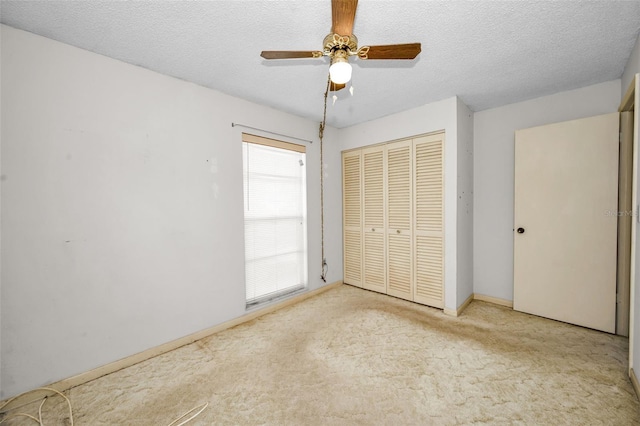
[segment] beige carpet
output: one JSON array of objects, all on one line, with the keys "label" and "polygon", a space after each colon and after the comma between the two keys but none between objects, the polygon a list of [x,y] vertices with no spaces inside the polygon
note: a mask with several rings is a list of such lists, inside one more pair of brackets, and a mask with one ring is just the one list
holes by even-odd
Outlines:
[{"label": "beige carpet", "polygon": [[[73,389],[67,393],[73,405],[76,425],[166,425],[190,408],[209,401],[209,407],[188,425],[350,425],[390,425],[469,424],[473,423],[542,425],[585,424],[627,425],[640,423],[640,407],[626,373],[628,339],[523,314],[484,302],[473,302],[460,318],[445,316],[441,311],[345,285],[311,299]],[[34,424],[28,419],[7,424]],[[51,402],[50,411],[63,406]]]}]

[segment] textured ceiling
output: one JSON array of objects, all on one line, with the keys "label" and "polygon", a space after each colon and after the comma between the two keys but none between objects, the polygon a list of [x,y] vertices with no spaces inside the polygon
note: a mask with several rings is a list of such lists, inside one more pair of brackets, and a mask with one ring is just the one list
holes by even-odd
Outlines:
[{"label": "textured ceiling", "polygon": [[[348,126],[456,95],[475,111],[614,79],[620,77],[640,29],[640,1],[384,1],[360,0],[353,29],[361,45],[422,42],[422,53],[413,61],[359,61],[352,57],[354,95],[341,91],[334,106],[328,105],[327,122],[336,127]],[[318,121],[322,118],[322,104],[328,69],[327,59],[265,61],[259,55],[261,50],[321,50],[323,37],[329,33],[331,25],[331,0],[305,1],[155,1],[151,2],[89,1],[1,1],[0,8],[1,22],[5,24],[262,104]]]}]

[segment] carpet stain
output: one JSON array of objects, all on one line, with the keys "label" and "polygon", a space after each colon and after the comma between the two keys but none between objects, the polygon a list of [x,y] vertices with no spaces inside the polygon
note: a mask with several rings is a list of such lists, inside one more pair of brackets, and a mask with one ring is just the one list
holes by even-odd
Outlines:
[{"label": "carpet stain", "polygon": [[[626,374],[628,339],[521,313],[475,300],[459,318],[447,316],[439,310],[344,285],[317,296],[67,391],[73,405],[76,425],[165,425],[192,408],[209,401],[209,407],[189,424],[198,425],[394,425],[529,424],[544,425],[575,424],[640,425],[640,405]],[[66,424],[62,404],[51,406],[60,413],[61,424]],[[6,424],[31,424],[24,419]]]}]

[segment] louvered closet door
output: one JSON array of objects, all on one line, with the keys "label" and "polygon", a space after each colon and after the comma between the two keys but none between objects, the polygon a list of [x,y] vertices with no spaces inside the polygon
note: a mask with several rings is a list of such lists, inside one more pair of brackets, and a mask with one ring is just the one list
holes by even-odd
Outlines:
[{"label": "louvered closet door", "polygon": [[385,150],[383,146],[364,149],[362,150],[363,162],[363,236],[364,240],[363,249],[363,288],[386,293],[385,249],[384,192],[384,154]]},{"label": "louvered closet door", "polygon": [[414,301],[439,308],[444,307],[444,280],[443,219],[443,156],[444,134],[437,134],[414,139],[414,169],[415,173],[414,218],[415,248],[415,286]]},{"label": "louvered closet door", "polygon": [[344,279],[345,283],[361,287],[362,285],[362,230],[361,211],[362,207],[361,192],[361,151],[343,152],[343,227]]},{"label": "louvered closet door", "polygon": [[412,237],[411,233],[412,193],[412,140],[387,144],[387,280],[387,294],[409,300],[413,300],[412,269]]}]

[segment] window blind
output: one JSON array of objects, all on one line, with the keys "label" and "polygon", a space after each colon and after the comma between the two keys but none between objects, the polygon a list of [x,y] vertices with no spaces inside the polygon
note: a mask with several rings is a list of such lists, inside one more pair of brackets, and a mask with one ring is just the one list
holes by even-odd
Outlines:
[{"label": "window blind", "polygon": [[305,287],[307,283],[306,198],[306,154],[303,146],[243,133],[243,159],[245,251],[246,302],[248,306],[256,304]]}]

